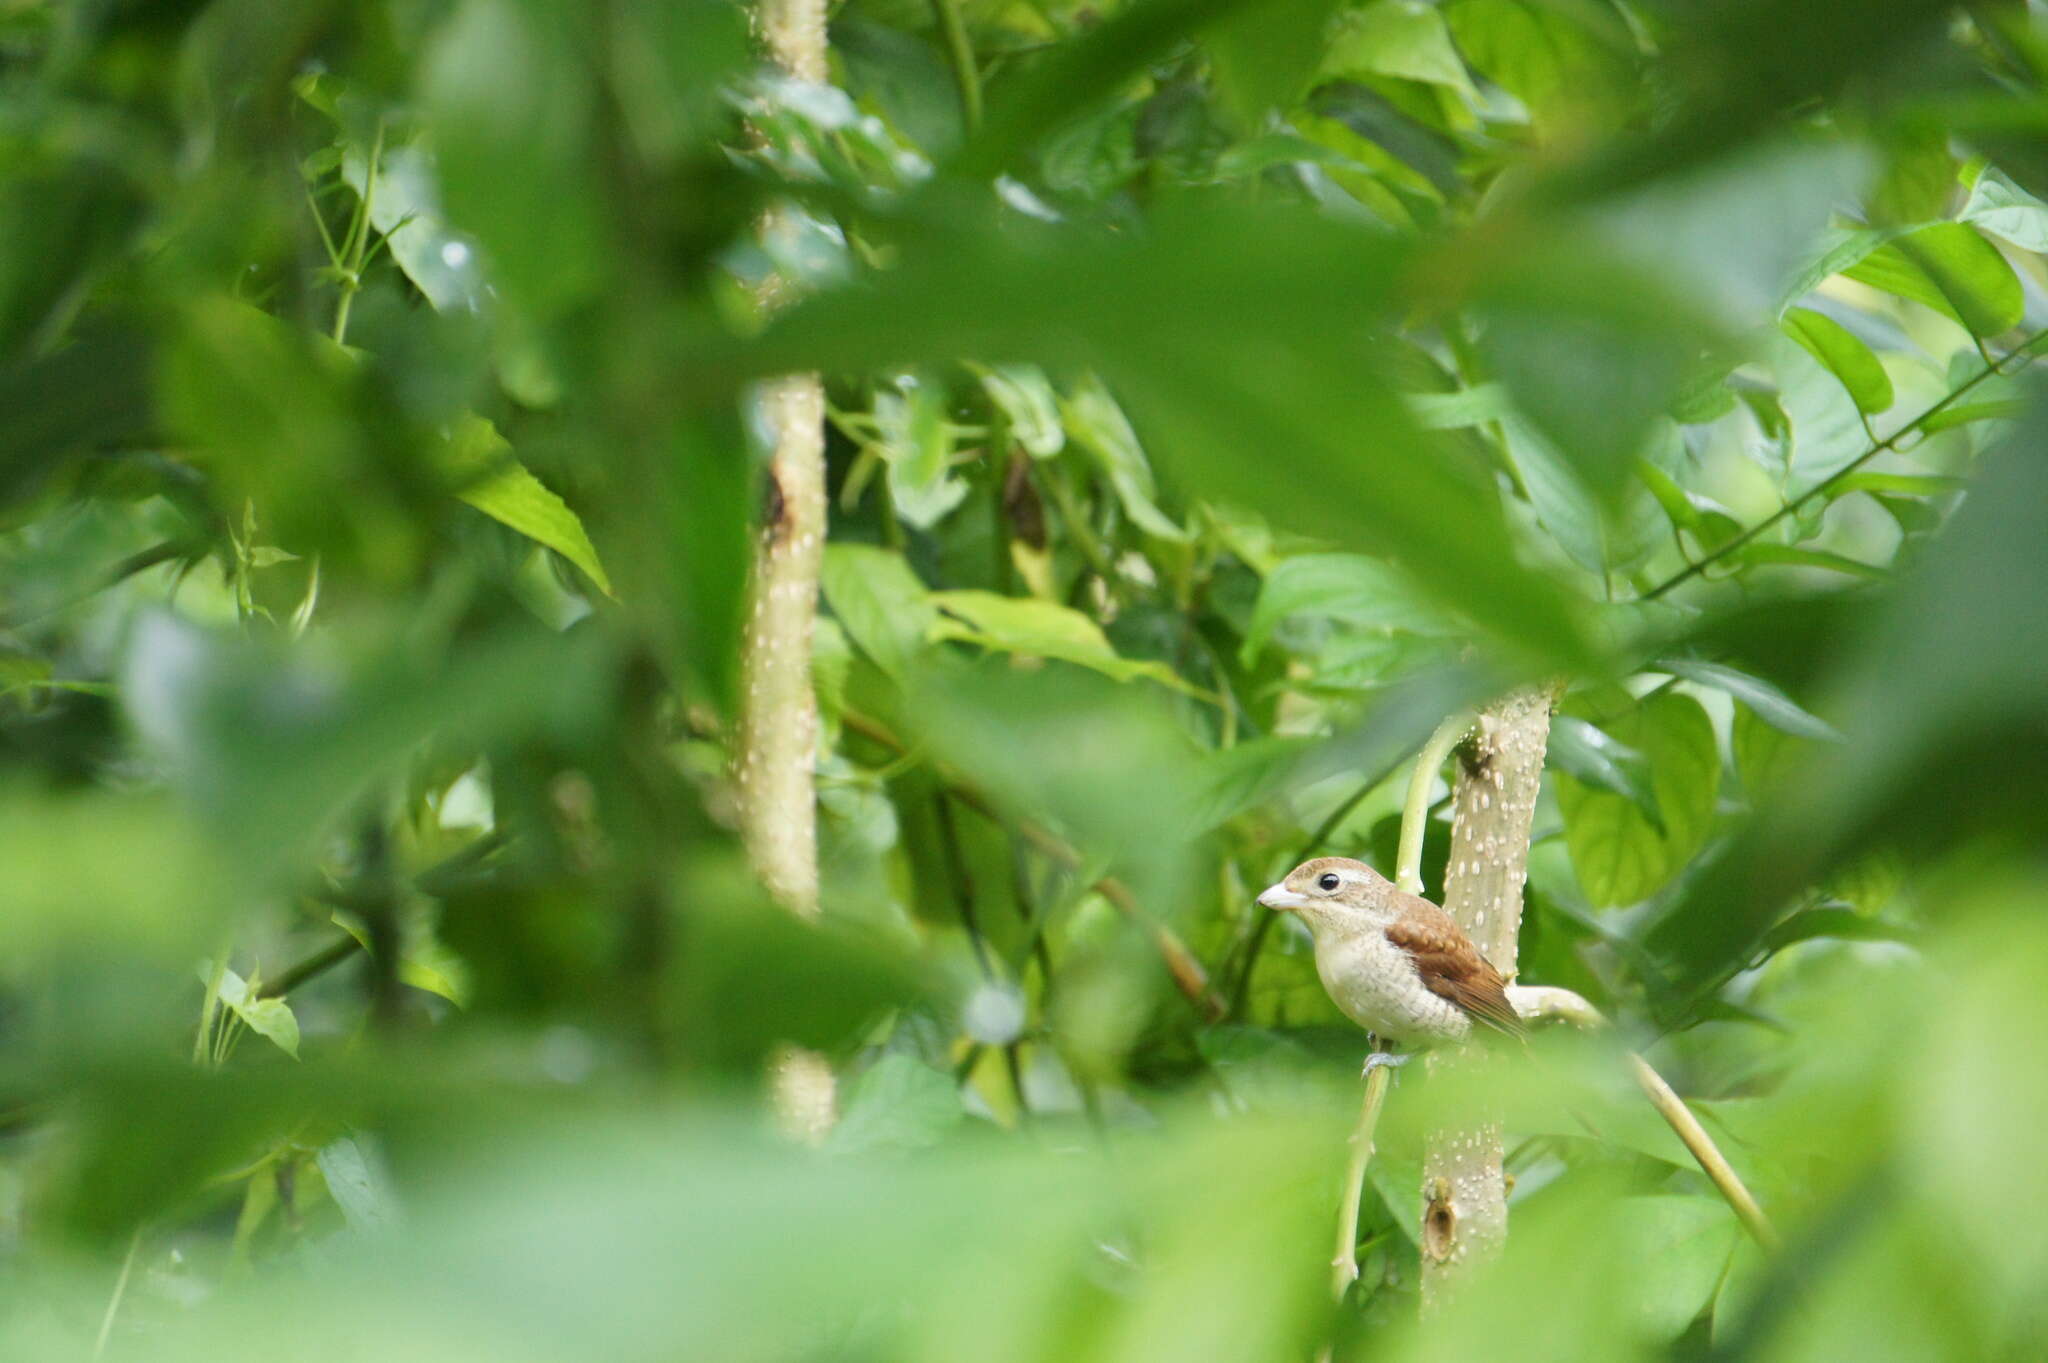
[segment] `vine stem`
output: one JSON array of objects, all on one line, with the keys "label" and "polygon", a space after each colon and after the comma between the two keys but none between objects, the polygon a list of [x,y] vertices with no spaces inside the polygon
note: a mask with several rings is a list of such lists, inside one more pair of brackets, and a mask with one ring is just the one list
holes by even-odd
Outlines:
[{"label": "vine stem", "polygon": [[2048,336],[2048,327],[2029,334],[2001,359],[1987,359],[1987,365],[1889,435],[1873,442],[1861,454],[1802,494],[1789,500],[1779,509],[1641,595],[1640,600],[1655,600],[1738,550],[1880,454],[1897,448],[1898,442],[1918,430],[1988,378],[2018,371],[2005,369],[2005,364],[2016,358],[2031,363],[2031,349]]},{"label": "vine stem", "polygon": [[931,0],[931,7],[946,48],[960,96],[965,125],[970,135],[979,128],[982,117],[982,95],[976,58],[960,12],[958,0]]},{"label": "vine stem", "polygon": [[1424,892],[1421,865],[1431,795],[1436,775],[1450,753],[1472,730],[1477,718],[1469,712],[1461,712],[1445,720],[1433,733],[1417,756],[1404,804],[1394,880],[1397,888],[1406,893],[1420,895]]},{"label": "vine stem", "polygon": [[344,242],[343,251],[349,258],[342,268],[336,314],[331,337],[337,345],[344,343],[353,300],[361,285],[360,275],[367,259],[369,239],[372,231],[371,217],[385,128],[380,120],[377,125],[365,171],[365,182],[357,219],[351,224],[352,230]]},{"label": "vine stem", "polygon": [[[1391,1080],[1392,1067],[1381,1065],[1367,1075],[1359,1116],[1349,1139],[1350,1155],[1345,1174],[1332,1263],[1332,1294],[1340,1300],[1357,1277],[1356,1234],[1366,1176],[1376,1147],[1376,1127]],[[1403,810],[1396,870],[1396,887],[1408,893],[1420,894],[1423,888],[1420,871],[1425,828],[1436,775],[1448,755],[1470,733],[1476,717],[1463,711],[1440,723],[1418,754],[1412,771]]]},{"label": "vine stem", "polygon": [[1749,1232],[1764,1249],[1774,1251],[1781,1247],[1777,1233],[1745,1185],[1684,1101],[1639,1053],[1629,1052],[1628,1060],[1632,1075],[1649,1100],[1683,1142]]}]

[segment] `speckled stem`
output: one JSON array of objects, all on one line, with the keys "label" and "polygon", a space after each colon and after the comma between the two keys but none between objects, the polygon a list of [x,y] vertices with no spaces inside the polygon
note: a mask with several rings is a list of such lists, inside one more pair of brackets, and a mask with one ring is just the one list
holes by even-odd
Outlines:
[{"label": "speckled stem", "polygon": [[[1549,688],[1530,688],[1510,694],[1481,712],[1472,740],[1463,750],[1453,798],[1452,834],[1442,905],[1505,976],[1514,976],[1530,835],[1545,756],[1553,696]],[[1508,1233],[1501,1131],[1497,1122],[1429,1133],[1422,1180],[1422,1308],[1425,1316],[1443,1307],[1473,1269],[1497,1255]]]},{"label": "speckled stem", "polygon": [[[784,375],[764,385],[759,397],[771,446],[742,647],[740,714],[733,759],[741,836],[757,875],[776,900],[802,918],[819,912],[815,784],[818,714],[812,679],[812,643],[826,525],[823,388],[818,374]],[[821,1141],[836,1117],[836,1080],[828,1060],[792,1045],[779,1049],[769,1066],[771,1105],[788,1137],[814,1144]],[[822,84],[829,78],[825,0],[758,0],[754,18],[757,36],[770,62],[794,79]],[[791,230],[791,210],[771,208],[759,226],[764,237]],[[787,301],[791,283],[773,277],[761,287],[762,304],[770,309]]]},{"label": "speckled stem", "polygon": [[[771,380],[759,392],[762,420],[772,439],[742,647],[740,712],[733,758],[740,832],[756,874],[777,900],[802,918],[818,912],[814,775],[818,719],[811,674],[813,632],[826,522],[823,390],[819,375],[797,374]],[[825,0],[759,0],[753,13],[756,36],[767,57],[785,76],[819,84],[829,79]],[[794,210],[780,206],[765,213],[758,230],[765,239],[794,230]],[[759,289],[761,304],[770,310],[789,301],[792,281],[771,277]]]}]

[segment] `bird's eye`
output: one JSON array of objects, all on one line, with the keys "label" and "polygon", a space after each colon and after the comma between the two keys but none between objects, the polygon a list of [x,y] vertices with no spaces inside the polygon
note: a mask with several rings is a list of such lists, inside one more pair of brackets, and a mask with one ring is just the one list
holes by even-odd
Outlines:
[{"label": "bird's eye", "polygon": [[1326,892],[1334,892],[1339,888],[1340,878],[1334,873],[1324,873],[1318,880],[1319,887]]}]

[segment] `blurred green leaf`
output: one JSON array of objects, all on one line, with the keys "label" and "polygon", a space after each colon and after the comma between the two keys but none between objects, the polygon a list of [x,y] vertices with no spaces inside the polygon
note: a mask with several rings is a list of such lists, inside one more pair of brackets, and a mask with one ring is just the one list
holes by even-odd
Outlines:
[{"label": "blurred green leaf", "polygon": [[2019,324],[2024,304],[2020,282],[2005,258],[1968,224],[1934,222],[1887,242],[1844,271],[1849,278],[1929,306],[1950,316],[1978,336],[1995,336]]},{"label": "blurred green leaf", "polygon": [[884,1055],[851,1086],[841,1115],[829,1138],[829,1148],[835,1152],[850,1153],[879,1149],[918,1149],[938,1144],[965,1116],[958,1090],[950,1077],[905,1054]]},{"label": "blurred green leaf", "polygon": [[1419,593],[1398,570],[1376,560],[1355,554],[1306,554],[1285,558],[1266,576],[1241,647],[1241,658],[1248,666],[1264,648],[1276,626],[1289,617],[1303,615],[1332,619],[1371,630],[1435,633],[1442,629],[1441,617],[1419,599]]},{"label": "blurred green leaf", "polygon": [[[597,94],[584,62],[578,9],[546,0],[465,0],[434,36],[420,67],[424,110],[450,222],[480,240],[497,286],[522,307],[547,318],[586,298],[607,280],[613,261],[592,143]],[[713,27],[721,19],[715,6],[689,7]]]},{"label": "blurred green leaf", "polygon": [[1322,71],[1333,76],[1360,78],[1381,75],[1444,85],[1476,98],[1472,81],[1454,46],[1440,10],[1417,0],[1377,0],[1344,14],[1335,27],[1322,62]]},{"label": "blurred green leaf", "polygon": [[1064,447],[1066,435],[1062,426],[1058,398],[1042,371],[1027,365],[1006,365],[980,370],[981,383],[1007,420],[1011,436],[1034,458],[1044,458],[1057,453]]}]

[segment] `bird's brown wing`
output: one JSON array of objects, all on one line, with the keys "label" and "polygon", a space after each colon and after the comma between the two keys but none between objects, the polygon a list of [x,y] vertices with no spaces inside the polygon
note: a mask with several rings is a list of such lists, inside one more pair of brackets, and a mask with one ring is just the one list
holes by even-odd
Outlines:
[{"label": "bird's brown wing", "polygon": [[1517,1038],[1527,1030],[1506,995],[1504,980],[1448,914],[1429,902],[1408,895],[1401,916],[1385,930],[1388,941],[1409,953],[1426,988],[1460,1008],[1475,1020]]}]

